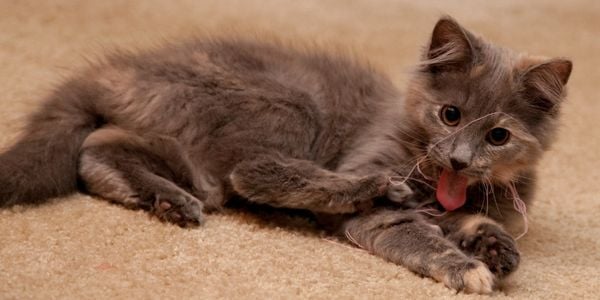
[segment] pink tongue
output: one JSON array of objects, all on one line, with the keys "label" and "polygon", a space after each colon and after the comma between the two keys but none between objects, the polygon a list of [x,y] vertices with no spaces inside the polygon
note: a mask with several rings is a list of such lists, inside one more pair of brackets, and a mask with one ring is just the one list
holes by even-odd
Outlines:
[{"label": "pink tongue", "polygon": [[466,201],[466,193],[468,181],[467,177],[462,176],[455,172],[443,169],[438,182],[436,193],[437,199],[444,208],[448,211],[452,211],[463,206]]}]

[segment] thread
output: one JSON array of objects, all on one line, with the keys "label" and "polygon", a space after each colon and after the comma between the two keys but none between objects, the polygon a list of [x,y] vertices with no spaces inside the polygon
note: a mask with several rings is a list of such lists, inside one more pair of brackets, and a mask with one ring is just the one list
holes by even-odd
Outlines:
[{"label": "thread", "polygon": [[509,189],[512,195],[513,201],[513,208],[522,215],[523,219],[523,222],[524,226],[523,231],[520,235],[515,238],[515,240],[518,240],[525,235],[528,231],[528,225],[527,208],[525,203],[520,197],[515,186],[514,182],[511,182],[508,186]]}]

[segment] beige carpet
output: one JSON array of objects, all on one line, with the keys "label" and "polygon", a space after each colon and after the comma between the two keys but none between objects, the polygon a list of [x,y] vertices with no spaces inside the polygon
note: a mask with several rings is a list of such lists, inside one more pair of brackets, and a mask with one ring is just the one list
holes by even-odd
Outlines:
[{"label": "beige carpet", "polygon": [[[437,18],[444,13],[451,14],[468,27],[503,45],[536,54],[572,57],[575,69],[569,84],[571,96],[564,108],[563,128],[556,146],[542,161],[540,190],[531,217],[530,233],[518,243],[523,253],[522,266],[495,297],[549,299],[600,299],[600,116],[600,1],[353,1],[343,0],[321,1],[158,1],[0,1],[0,145],[7,145],[14,137],[25,114],[37,106],[41,97],[60,79],[85,63],[85,59],[117,46],[144,47],[168,38],[188,37],[196,32],[213,32],[235,30],[239,32],[269,32],[287,38],[297,37],[352,47],[388,72],[400,87],[406,82],[408,71]],[[86,196],[78,195],[34,209],[0,210],[0,299],[107,298],[329,298],[389,298],[402,299],[479,297],[453,293],[438,283],[422,278],[360,250],[325,240],[316,232],[303,228],[301,219],[294,219],[299,229],[293,230],[260,221],[248,213],[234,213],[210,216],[204,228],[187,230],[161,223],[141,212],[132,212]]]}]

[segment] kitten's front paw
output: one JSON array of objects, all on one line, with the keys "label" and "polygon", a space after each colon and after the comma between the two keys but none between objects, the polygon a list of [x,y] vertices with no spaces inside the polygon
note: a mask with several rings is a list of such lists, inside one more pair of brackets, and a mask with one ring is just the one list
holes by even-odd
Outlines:
[{"label": "kitten's front paw", "polygon": [[459,246],[464,250],[471,253],[486,264],[494,275],[499,278],[503,278],[516,270],[520,261],[520,255],[516,247],[514,239],[509,235],[498,225],[486,223],[482,223],[478,227],[474,235],[466,236],[459,242]]},{"label": "kitten's front paw", "polygon": [[409,185],[404,182],[400,181],[396,181],[390,180],[386,196],[389,200],[402,205],[410,208],[412,204],[411,201],[412,197],[414,194],[413,190],[409,186]]},{"label": "kitten's front paw", "polygon": [[480,294],[490,294],[494,289],[496,278],[484,263],[475,259],[467,257],[463,255],[461,259],[452,259],[454,260],[444,262],[443,269],[442,267],[443,272],[438,272],[432,273],[433,277],[444,283],[447,287],[460,292]]},{"label": "kitten's front paw", "polygon": [[468,293],[489,294],[493,291],[494,284],[495,278],[486,265],[480,262],[475,262],[474,267],[465,271],[462,277],[464,291]]},{"label": "kitten's front paw", "polygon": [[152,212],[161,220],[176,224],[182,227],[197,226],[201,224],[203,220],[202,207],[202,203],[198,200],[190,196],[178,194],[174,194],[170,195],[166,194],[157,194],[154,203]]},{"label": "kitten's front paw", "polygon": [[352,197],[352,202],[342,201],[345,203],[336,202],[338,213],[353,213],[359,211],[367,211],[373,207],[373,199],[385,195],[390,184],[386,176],[376,175],[371,175],[359,179],[356,185],[356,190],[351,192]]},{"label": "kitten's front paw", "polygon": [[495,277],[489,270],[485,264],[477,260],[469,258],[465,258],[465,261],[455,261],[446,265],[447,273],[440,279],[446,286],[457,291],[462,291],[466,293],[488,294],[492,293],[495,283]]}]

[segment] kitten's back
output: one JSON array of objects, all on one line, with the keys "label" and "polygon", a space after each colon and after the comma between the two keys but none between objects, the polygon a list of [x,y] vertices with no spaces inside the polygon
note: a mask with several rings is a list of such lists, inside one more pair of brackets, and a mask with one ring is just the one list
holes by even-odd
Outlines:
[{"label": "kitten's back", "polygon": [[[279,146],[291,156],[313,160],[332,169],[336,167],[341,155],[349,149],[366,124],[370,123],[395,90],[386,78],[350,56],[337,53],[330,54],[314,47],[293,47],[280,42],[261,42],[250,39],[225,38],[196,40],[181,44],[175,44],[156,50],[131,53],[122,52],[107,56],[105,61],[90,67],[57,88],[40,109],[29,119],[25,132],[17,143],[0,155],[0,207],[17,203],[37,203],[49,198],[68,194],[76,191],[78,154],[82,143],[89,134],[100,127],[111,124],[128,130],[163,134],[177,138],[185,146],[192,147],[219,144],[223,146],[210,148],[209,159],[218,162],[234,162],[255,141]],[[223,120],[237,119],[239,126],[230,128],[228,132],[220,132],[220,136],[234,136],[237,130],[248,130],[248,125],[257,123],[256,128],[273,128],[272,132],[255,135],[253,141],[235,139],[227,141],[215,138],[214,131],[223,128]],[[273,120],[253,117],[248,111],[263,111],[277,101],[297,116],[282,121],[282,126],[293,129],[282,135]],[[230,164],[213,166],[218,173],[225,174]],[[243,99],[260,99],[267,106],[261,107]],[[251,103],[246,107],[240,103]]]}]

